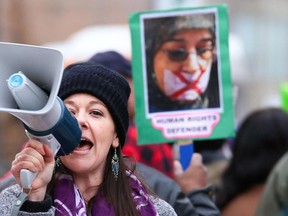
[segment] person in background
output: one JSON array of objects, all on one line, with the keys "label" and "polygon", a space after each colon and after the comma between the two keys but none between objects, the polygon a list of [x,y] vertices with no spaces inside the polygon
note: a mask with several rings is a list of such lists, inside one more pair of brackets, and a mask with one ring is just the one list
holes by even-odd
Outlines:
[{"label": "person in background", "polygon": [[22,151],[15,155],[15,159],[12,163],[11,171],[16,180],[17,184],[3,190],[0,194],[0,215],[11,215],[12,208],[18,205],[17,199],[22,190],[20,178],[20,169],[26,169],[39,173],[32,183],[32,187],[27,196],[28,200],[24,201],[18,215],[117,215],[121,216],[158,215],[176,215],[175,211],[168,203],[149,192],[144,185],[134,173],[135,164],[123,156],[121,149],[124,145],[129,122],[128,107],[128,100],[130,93],[130,88],[127,80],[116,72],[101,65],[80,63],[66,68],[58,94],[68,109],[78,121],[82,131],[81,143],[71,154],[57,158],[57,166],[55,167],[54,155],[48,146],[33,139],[29,140]]},{"label": "person in background", "polygon": [[146,54],[145,56],[147,68],[146,72],[147,82],[149,109],[149,113],[207,108],[220,108],[218,70],[217,65],[215,23],[215,14],[211,13],[206,14],[197,14],[173,16],[157,18],[145,19],[144,23],[145,41]]},{"label": "person in background", "polygon": [[268,179],[265,185],[264,191],[261,197],[259,206],[257,208],[255,216],[268,216],[272,215],[283,216],[288,216],[288,184],[287,186],[288,180],[288,153],[286,152],[277,163],[269,175]]},{"label": "person in background", "polygon": [[216,194],[216,204],[220,209],[223,216],[244,216],[254,216],[268,176],[274,166],[288,149],[288,135],[287,131],[288,119],[288,114],[279,108],[263,108],[250,113],[243,121],[240,125],[233,143],[232,146],[232,157],[227,168],[224,172],[222,178],[222,186]]}]

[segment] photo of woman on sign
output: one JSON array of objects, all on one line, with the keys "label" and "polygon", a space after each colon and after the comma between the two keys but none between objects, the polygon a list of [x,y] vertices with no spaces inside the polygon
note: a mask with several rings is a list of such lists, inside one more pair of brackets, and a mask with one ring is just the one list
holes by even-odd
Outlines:
[{"label": "photo of woman on sign", "polygon": [[183,15],[147,18],[144,21],[145,48],[148,106],[149,113],[185,110],[198,109],[219,108],[220,104],[219,77],[217,59],[215,20],[215,13],[212,12],[208,13],[191,13]]}]

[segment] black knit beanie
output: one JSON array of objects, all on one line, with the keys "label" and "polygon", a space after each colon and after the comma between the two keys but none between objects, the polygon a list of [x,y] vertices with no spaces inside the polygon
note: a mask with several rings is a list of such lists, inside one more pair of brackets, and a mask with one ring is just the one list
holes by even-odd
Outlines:
[{"label": "black knit beanie", "polygon": [[63,101],[72,94],[81,93],[87,93],[92,95],[96,97],[102,101],[107,107],[114,121],[116,128],[117,134],[120,142],[121,148],[124,145],[129,122],[128,109],[128,100],[130,93],[130,88],[128,83],[124,77],[118,73],[105,67],[101,65],[85,63],[76,63],[66,68],[63,75],[62,81],[58,95]]}]

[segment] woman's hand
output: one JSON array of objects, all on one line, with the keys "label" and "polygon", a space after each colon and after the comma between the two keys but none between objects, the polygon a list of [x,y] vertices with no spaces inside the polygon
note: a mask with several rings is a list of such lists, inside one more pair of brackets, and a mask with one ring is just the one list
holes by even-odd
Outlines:
[{"label": "woman's hand", "polygon": [[28,195],[28,199],[32,201],[43,201],[46,192],[47,186],[50,181],[52,177],[53,172],[55,163],[54,156],[49,146],[38,141],[34,139],[30,139],[26,144],[22,151],[20,153],[16,154],[15,159],[12,163],[11,171],[15,178],[17,183],[21,185],[20,172],[22,169],[26,169],[38,173],[31,185],[31,189]]},{"label": "woman's hand", "polygon": [[202,156],[198,153],[193,153],[193,155],[189,166],[184,172],[181,165],[179,161],[175,160],[174,163],[174,176],[175,180],[180,186],[183,192],[187,194],[193,190],[199,189],[208,185],[208,176],[207,169],[202,162]]}]

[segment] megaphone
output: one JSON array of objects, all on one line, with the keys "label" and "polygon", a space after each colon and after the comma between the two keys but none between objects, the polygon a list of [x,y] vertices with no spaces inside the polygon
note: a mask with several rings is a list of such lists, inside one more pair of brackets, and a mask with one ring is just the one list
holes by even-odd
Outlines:
[{"label": "megaphone", "polygon": [[[0,95],[0,111],[9,113],[21,120],[23,122],[27,136],[38,140],[45,144],[48,144],[55,155],[61,156],[70,154],[80,143],[82,134],[78,122],[65,106],[61,99],[57,96],[60,86],[63,73],[64,61],[63,54],[59,51],[51,48],[22,44],[8,43],[0,42],[0,84],[1,88]],[[30,188],[33,181],[37,174],[28,170],[23,169],[20,173],[20,179],[23,188]]]}]

